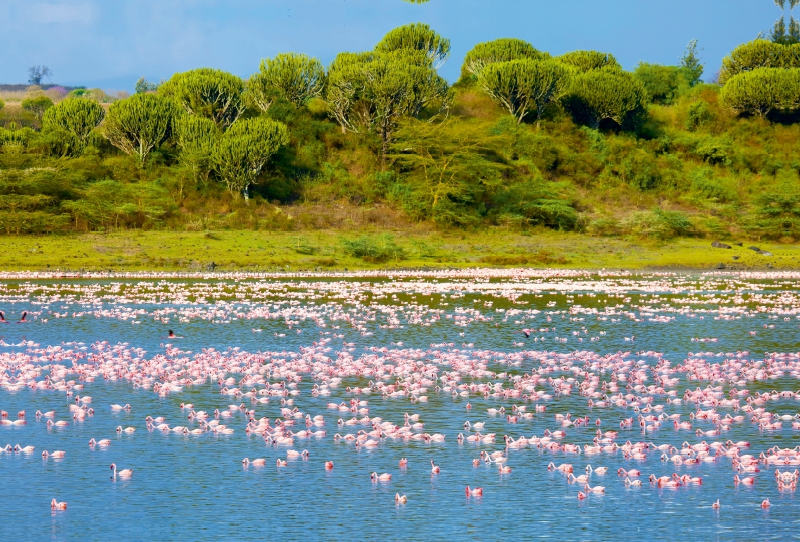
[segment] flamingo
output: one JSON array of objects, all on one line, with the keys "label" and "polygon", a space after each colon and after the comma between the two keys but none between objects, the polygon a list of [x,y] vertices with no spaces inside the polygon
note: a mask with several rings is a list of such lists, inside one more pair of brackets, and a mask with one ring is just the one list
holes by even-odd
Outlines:
[{"label": "flamingo", "polygon": [[371,474],[371,480],[374,482],[383,481],[381,482],[390,481],[392,477],[392,475],[391,474],[385,473],[379,475],[375,472],[374,472],[372,473]]},{"label": "flamingo", "polygon": [[605,488],[604,486],[600,486],[590,487],[587,483],[584,487],[584,492],[585,490],[587,494],[590,493],[604,494],[605,492]]},{"label": "flamingo", "polygon": [[67,502],[58,502],[54,497],[51,502],[51,509],[54,510],[66,510],[67,508]]},{"label": "flamingo", "polygon": [[326,461],[325,464],[325,469],[329,471],[334,469],[334,465],[333,461]]},{"label": "flamingo", "polygon": [[719,499],[718,499],[712,504],[712,508],[717,510],[721,507]]},{"label": "flamingo", "polygon": [[406,504],[408,499],[406,495],[399,495],[399,493],[396,493],[395,498],[395,502],[398,504]]},{"label": "flamingo", "polygon": [[436,465],[435,464],[433,460],[430,461],[431,465],[431,473],[434,474],[439,474],[440,472],[440,467]]},{"label": "flamingo", "polygon": [[478,497],[483,495],[483,488],[479,487],[475,488],[471,488],[468,486],[466,486],[465,493],[467,497],[469,497],[473,496]]},{"label": "flamingo", "polygon": [[133,469],[126,469],[117,471],[117,467],[115,463],[112,463],[110,467],[113,472],[112,478],[115,479],[118,477],[122,479],[126,479],[131,478],[133,473]]},{"label": "flamingo", "polygon": [[769,499],[765,499],[761,504],[761,508],[765,509],[770,507],[771,505]]}]

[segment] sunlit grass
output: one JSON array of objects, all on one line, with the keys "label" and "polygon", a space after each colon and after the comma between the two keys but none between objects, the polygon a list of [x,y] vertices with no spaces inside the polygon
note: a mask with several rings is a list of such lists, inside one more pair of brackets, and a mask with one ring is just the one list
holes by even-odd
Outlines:
[{"label": "sunlit grass", "polygon": [[141,231],[120,233],[61,236],[0,237],[0,270],[166,270],[179,271],[215,269],[220,270],[321,270],[444,267],[547,267],[593,269],[618,269],[671,268],[714,269],[721,263],[730,269],[800,268],[800,248],[796,245],[757,245],[774,255],[765,256],[748,249],[749,243],[729,249],[714,249],[708,239],[680,239],[661,244],[651,244],[617,238],[590,237],[571,233],[547,232],[529,235],[497,229],[482,233],[451,232],[416,233],[398,232],[392,235],[394,242],[400,247],[399,256],[378,263],[348,255],[342,240],[354,240],[361,236],[360,232],[325,231],[303,232],[254,232],[246,231],[178,232]]}]

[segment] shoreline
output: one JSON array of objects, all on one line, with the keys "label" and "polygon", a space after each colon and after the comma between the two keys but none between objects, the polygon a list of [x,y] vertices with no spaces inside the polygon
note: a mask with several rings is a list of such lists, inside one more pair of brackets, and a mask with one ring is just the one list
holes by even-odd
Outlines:
[{"label": "shoreline", "polygon": [[[479,269],[512,270],[524,269],[593,272],[741,272],[800,271],[800,245],[746,242],[728,249],[711,247],[712,239],[680,238],[660,243],[620,238],[598,237],[549,231],[532,233],[513,232],[494,229],[476,233],[456,232],[436,232],[325,230],[292,232],[244,231],[188,232],[135,231],[57,236],[0,236],[0,274],[36,272],[69,274],[159,272],[199,274],[212,273],[294,274],[298,273],[415,272]],[[386,234],[402,252],[403,256],[375,261],[346,254],[343,242],[364,236],[375,244],[386,242]],[[757,253],[748,246],[757,247],[771,255]]]}]

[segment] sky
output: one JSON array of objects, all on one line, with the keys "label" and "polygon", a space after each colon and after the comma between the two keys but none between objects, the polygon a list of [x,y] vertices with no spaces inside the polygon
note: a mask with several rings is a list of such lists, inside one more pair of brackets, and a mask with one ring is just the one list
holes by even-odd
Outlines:
[{"label": "sky", "polygon": [[439,71],[449,81],[457,80],[463,57],[477,43],[507,36],[527,40],[537,48],[557,55],[574,49],[591,49],[612,53],[626,69],[633,69],[640,61],[675,65],[690,39],[698,39],[708,78],[718,70],[722,59],[732,48],[769,30],[781,13],[772,0],[431,0],[428,4],[414,5],[398,0],[0,0],[0,20],[4,21],[0,41],[0,83],[26,83],[28,66],[45,64],[53,71],[52,83],[103,88],[107,90],[131,90],[141,75],[153,81],[169,78],[173,73],[200,67],[220,68],[246,78],[258,70],[260,60],[282,52],[303,52],[328,64],[338,52],[370,50],[391,28],[414,22],[425,22],[452,42],[451,58]]}]

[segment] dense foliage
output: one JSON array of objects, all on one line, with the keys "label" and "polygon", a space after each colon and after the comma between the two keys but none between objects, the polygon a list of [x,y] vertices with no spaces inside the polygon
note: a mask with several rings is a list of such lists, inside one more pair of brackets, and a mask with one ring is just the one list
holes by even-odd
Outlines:
[{"label": "dense foliage", "polygon": [[[13,234],[141,228],[198,229],[288,229],[425,224],[436,228],[548,228],[581,231],[591,235],[628,235],[657,240],[682,235],[800,239],[800,45],[759,39],[736,48],[724,61],[717,84],[702,83],[703,68],[696,42],[691,42],[677,67],[642,63],[632,72],[625,71],[610,53],[578,50],[555,57],[517,38],[478,43],[464,58],[461,79],[451,87],[436,70],[450,56],[450,42],[426,25],[416,24],[393,29],[372,51],[340,53],[328,68],[303,54],[287,53],[263,60],[257,72],[246,81],[223,71],[205,68],[177,74],[159,85],[139,80],[135,96],[115,100],[101,93],[79,89],[64,97],[33,89],[23,102],[0,104],[0,231]],[[370,245],[363,238],[346,249],[381,262],[398,257],[391,237]]]}]

